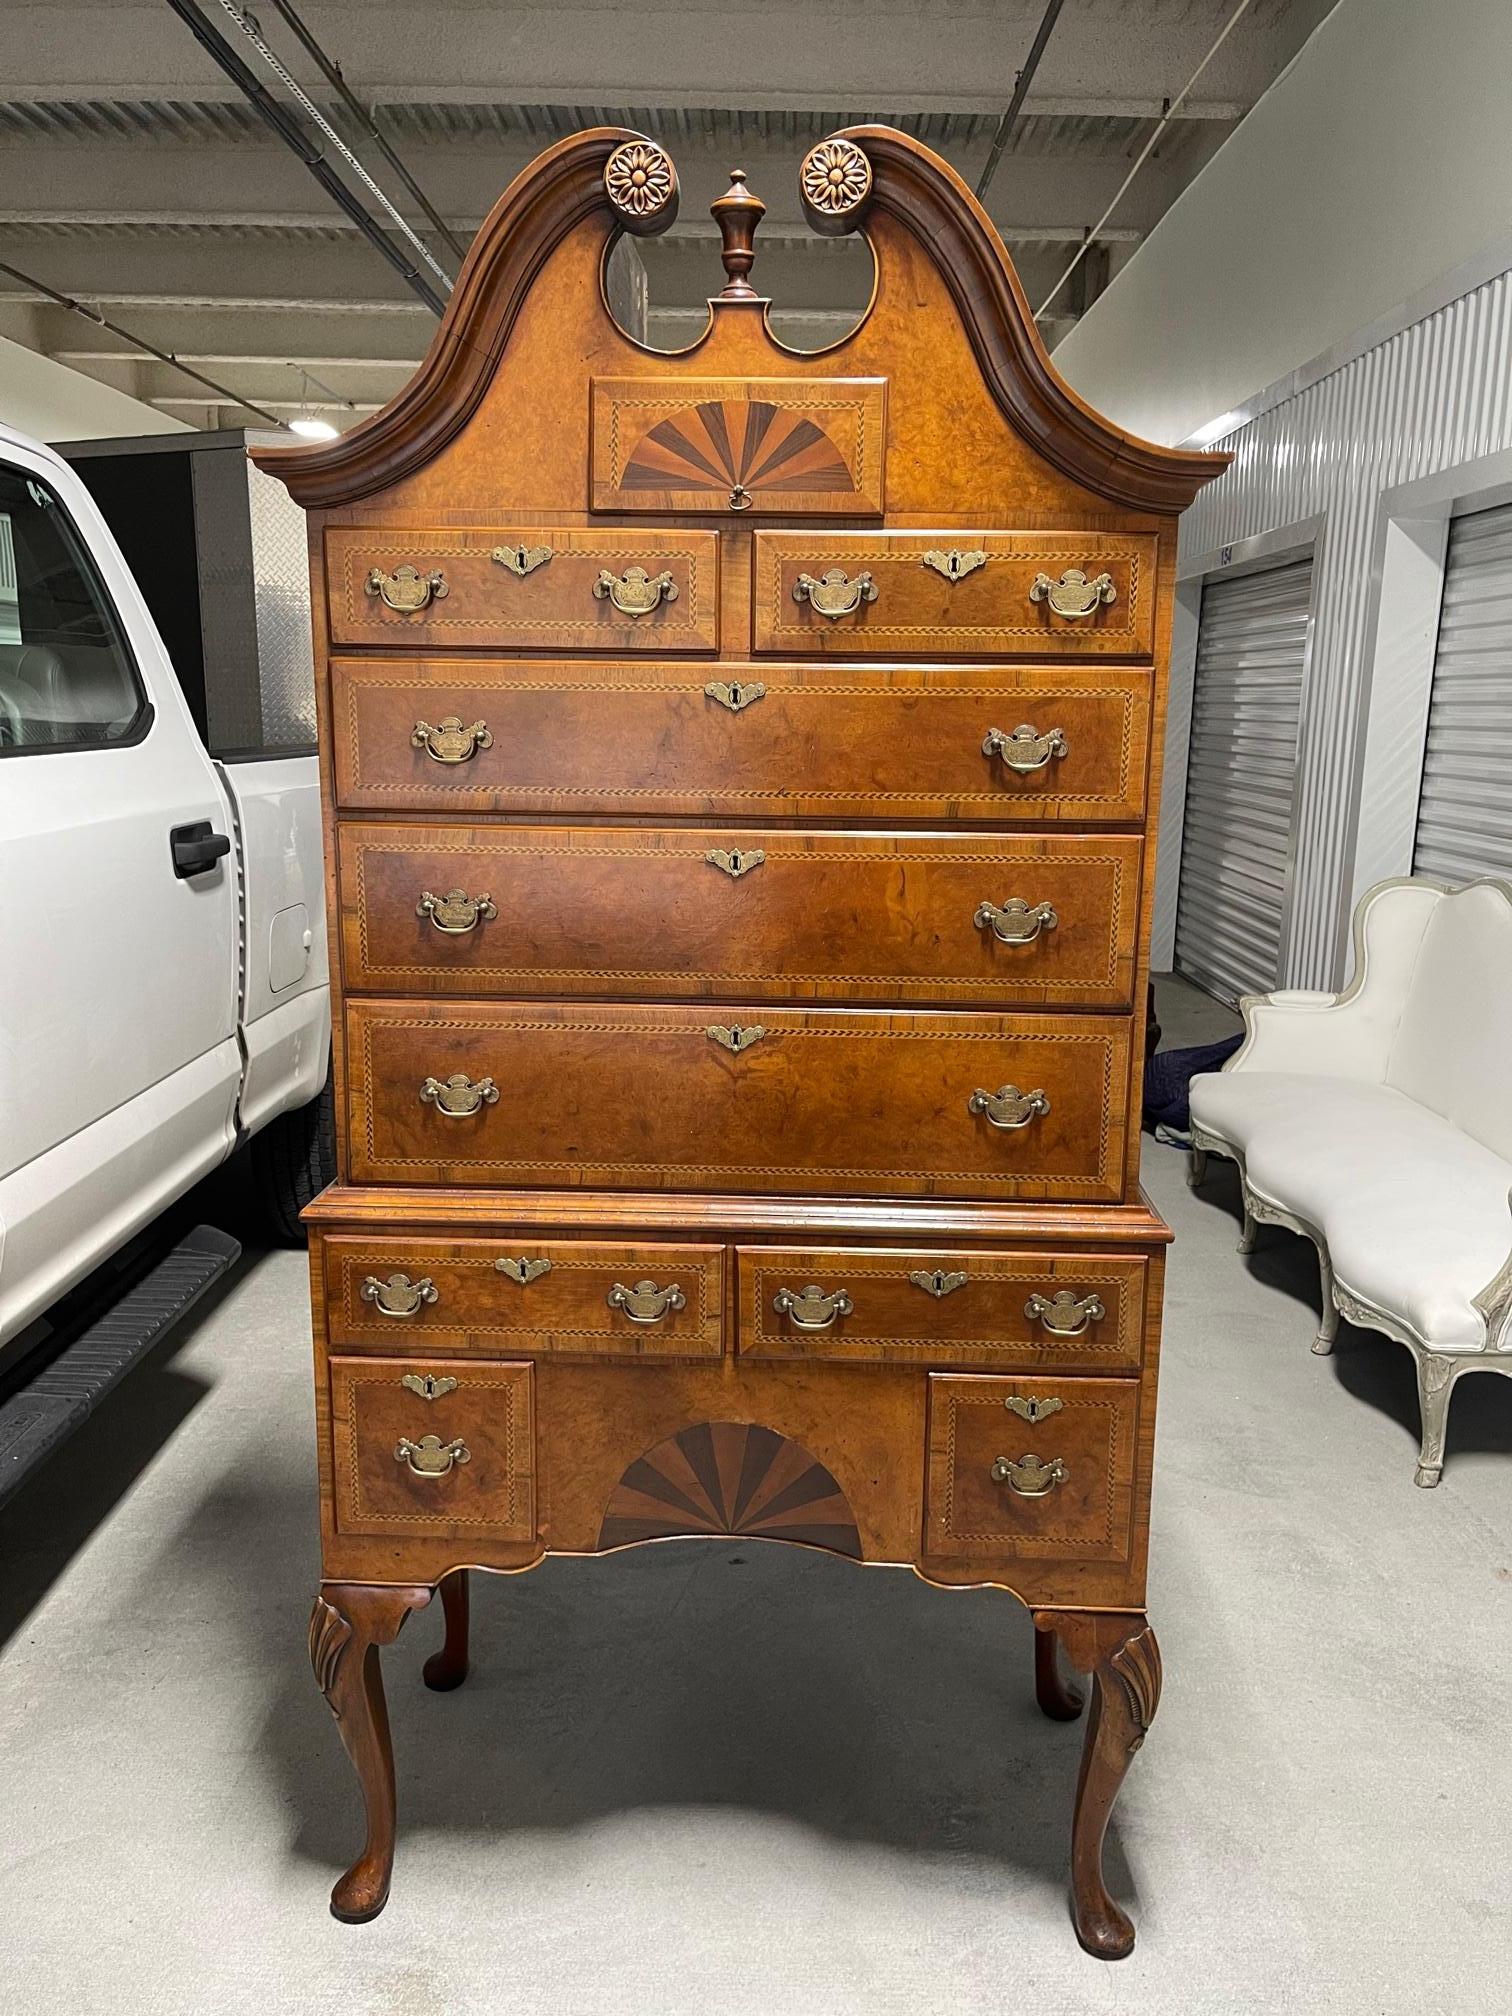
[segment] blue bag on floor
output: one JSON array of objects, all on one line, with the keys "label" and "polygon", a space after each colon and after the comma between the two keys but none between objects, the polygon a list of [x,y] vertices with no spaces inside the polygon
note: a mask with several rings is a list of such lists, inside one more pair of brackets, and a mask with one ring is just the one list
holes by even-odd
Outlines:
[{"label": "blue bag on floor", "polygon": [[1162,1132],[1162,1138],[1188,1137],[1190,1128],[1189,1088],[1192,1077],[1219,1069],[1244,1041],[1241,1033],[1220,1041],[1192,1048],[1159,1051],[1146,1060],[1143,1088],[1143,1116],[1145,1127]]}]

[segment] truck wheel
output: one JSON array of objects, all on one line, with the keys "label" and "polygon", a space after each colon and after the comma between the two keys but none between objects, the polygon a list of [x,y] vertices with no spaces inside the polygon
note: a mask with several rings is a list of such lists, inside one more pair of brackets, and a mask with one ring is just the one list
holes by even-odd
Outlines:
[{"label": "truck wheel", "polygon": [[300,1218],[302,1209],[336,1178],[336,1160],[333,1086],[330,1077],[318,1097],[302,1107],[280,1115],[252,1139],[249,1149],[253,1187],[264,1215],[279,1243],[297,1246],[308,1243]]}]

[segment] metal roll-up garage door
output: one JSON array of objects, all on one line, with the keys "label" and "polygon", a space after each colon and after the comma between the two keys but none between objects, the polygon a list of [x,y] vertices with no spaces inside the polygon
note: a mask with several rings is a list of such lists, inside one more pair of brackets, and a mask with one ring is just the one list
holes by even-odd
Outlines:
[{"label": "metal roll-up garage door", "polygon": [[1460,517],[1450,529],[1413,860],[1414,871],[1456,884],[1480,875],[1512,876],[1512,505]]},{"label": "metal roll-up garage door", "polygon": [[1176,941],[1177,970],[1227,1001],[1277,986],[1289,889],[1299,722],[1308,637],[1312,564],[1310,559],[1205,584],[1201,602],[1179,883]]}]

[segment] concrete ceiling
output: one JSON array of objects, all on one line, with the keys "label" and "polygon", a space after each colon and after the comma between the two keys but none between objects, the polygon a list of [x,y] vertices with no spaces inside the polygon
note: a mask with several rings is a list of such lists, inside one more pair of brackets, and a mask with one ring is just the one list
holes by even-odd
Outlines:
[{"label": "concrete ceiling", "polygon": [[[755,274],[785,340],[814,348],[843,332],[867,297],[867,253],[856,239],[820,240],[800,222],[795,171],[805,150],[832,128],[864,119],[896,123],[926,140],[974,184],[1044,9],[1043,0],[840,0],[822,9],[785,0],[668,0],[642,7],[611,0],[460,0],[416,7],[411,0],[307,0],[300,14],[447,223],[465,243],[505,184],[545,143],[586,125],[614,122],[654,134],[675,157],[684,186],[681,221],[668,236],[645,244],[652,342],[675,348],[695,338],[720,275],[707,207],[739,164],[768,206]],[[266,125],[164,0],[9,0],[0,102],[0,260],[77,299],[281,418],[305,409],[346,426],[396,393],[426,349],[436,318]],[[987,198],[1037,309],[1106,207],[1162,113],[1217,39],[1237,0],[1067,0]],[[1052,348],[1110,273],[1117,271],[1327,13],[1334,0],[1254,0],[1128,192],[1077,279],[1059,293],[1041,325]],[[0,273],[0,332],[200,426],[243,425],[253,416]],[[268,0],[253,5],[264,38],[450,274],[458,263]],[[282,101],[292,104],[222,0],[199,0],[202,11]]]}]

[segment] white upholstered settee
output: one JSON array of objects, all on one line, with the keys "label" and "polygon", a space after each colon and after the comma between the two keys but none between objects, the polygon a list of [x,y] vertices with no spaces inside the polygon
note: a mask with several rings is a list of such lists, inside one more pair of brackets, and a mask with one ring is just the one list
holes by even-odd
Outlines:
[{"label": "white upholstered settee", "polygon": [[1340,1314],[1405,1343],[1417,1362],[1422,1432],[1417,1484],[1439,1483],[1449,1398],[1461,1373],[1512,1367],[1512,884],[1483,879],[1455,891],[1426,879],[1383,882],[1361,898],[1354,920],[1354,971],[1342,995],[1287,991],[1243,1000],[1246,1040],[1221,1071],[1191,1081],[1192,1183],[1201,1183],[1209,1152],[1239,1163],[1245,1206],[1244,1252],[1252,1245],[1256,1221],[1283,1225],[1315,1241],[1322,1270],[1323,1322],[1313,1350],[1331,1351]]}]

